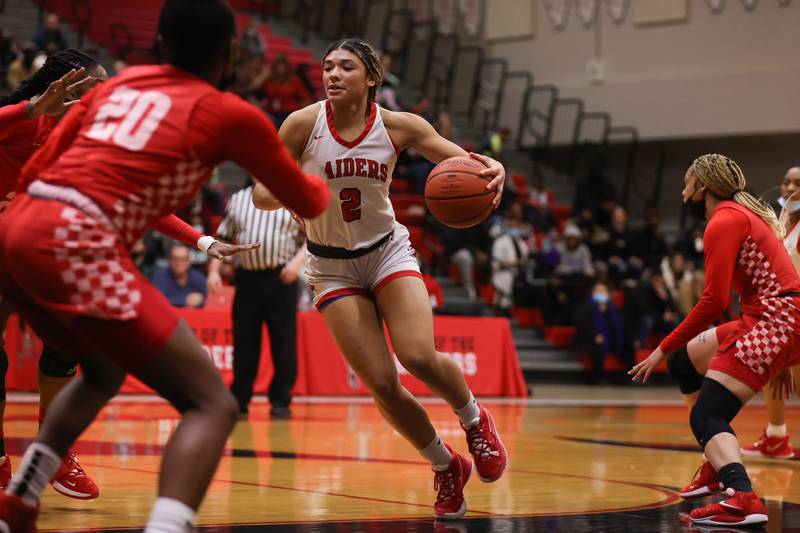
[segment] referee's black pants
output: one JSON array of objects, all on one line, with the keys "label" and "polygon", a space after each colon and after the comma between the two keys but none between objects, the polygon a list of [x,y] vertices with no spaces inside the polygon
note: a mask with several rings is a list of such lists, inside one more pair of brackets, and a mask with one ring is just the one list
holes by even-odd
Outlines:
[{"label": "referee's black pants", "polygon": [[269,334],[274,370],[274,374],[268,390],[268,397],[272,407],[287,407],[291,401],[291,390],[295,383],[297,375],[297,355],[296,351],[298,288],[297,282],[288,285],[279,280],[282,267],[260,271],[237,269],[235,279],[235,294],[232,307],[233,335],[233,364],[234,378],[230,389],[238,401],[242,412],[246,412],[253,395],[253,389],[260,362],[262,337],[262,324],[266,322]]}]

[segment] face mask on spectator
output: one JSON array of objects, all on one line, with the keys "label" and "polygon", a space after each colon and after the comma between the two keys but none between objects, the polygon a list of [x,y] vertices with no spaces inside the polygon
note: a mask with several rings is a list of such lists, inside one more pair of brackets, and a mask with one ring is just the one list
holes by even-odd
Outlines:
[{"label": "face mask on spectator", "polygon": [[795,212],[800,211],[800,200],[787,200],[781,197],[777,199],[779,204],[786,212]]},{"label": "face mask on spectator", "polygon": [[609,301],[609,294],[607,293],[600,292],[596,293],[592,293],[592,300],[597,303],[600,304],[607,304]]},{"label": "face mask on spectator", "polygon": [[510,236],[515,239],[519,239],[521,236],[521,232],[520,228],[516,227],[511,227],[513,228],[509,228],[508,232],[509,236]]},{"label": "face mask on spectator", "polygon": [[695,251],[699,253],[703,253],[704,247],[703,239],[699,237],[695,238],[694,243]]}]

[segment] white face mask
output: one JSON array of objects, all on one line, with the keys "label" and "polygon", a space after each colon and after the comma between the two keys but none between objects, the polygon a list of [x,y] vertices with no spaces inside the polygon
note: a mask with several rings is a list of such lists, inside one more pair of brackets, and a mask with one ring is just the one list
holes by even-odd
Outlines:
[{"label": "white face mask", "polygon": [[787,212],[795,212],[800,210],[800,200],[794,199],[796,200],[787,200],[782,197],[781,196],[778,200],[779,205]]}]

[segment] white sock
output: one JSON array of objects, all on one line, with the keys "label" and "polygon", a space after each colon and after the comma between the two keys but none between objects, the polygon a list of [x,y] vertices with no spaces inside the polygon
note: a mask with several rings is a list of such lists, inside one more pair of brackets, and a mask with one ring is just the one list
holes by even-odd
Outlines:
[{"label": "white sock", "polygon": [[421,450],[420,453],[424,458],[430,462],[435,470],[446,470],[449,466],[452,460],[452,455],[440,437],[437,433],[431,443]]},{"label": "white sock", "polygon": [[179,501],[169,498],[159,497],[154,504],[146,527],[143,533],[188,533],[193,532],[197,514],[196,511]]},{"label": "white sock", "polygon": [[785,423],[781,425],[774,425],[769,423],[766,430],[767,437],[775,437],[782,438],[786,436],[787,432],[787,427]]},{"label": "white sock", "polygon": [[466,405],[455,411],[462,425],[467,429],[469,429],[477,424],[480,419],[480,409],[474,396],[470,392],[470,398]]},{"label": "white sock", "polygon": [[28,447],[16,472],[6,490],[6,494],[19,496],[27,505],[36,506],[44,489],[58,470],[63,460],[48,446],[39,442],[35,442]]}]

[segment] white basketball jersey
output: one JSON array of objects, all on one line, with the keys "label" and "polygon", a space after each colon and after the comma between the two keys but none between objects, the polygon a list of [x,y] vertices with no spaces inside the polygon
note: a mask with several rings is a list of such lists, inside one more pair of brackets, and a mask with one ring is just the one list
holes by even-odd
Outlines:
[{"label": "white basketball jersey", "polygon": [[800,223],[797,223],[787,234],[783,241],[784,245],[795,268],[800,273],[800,252],[798,252],[798,239],[800,236]]},{"label": "white basketball jersey", "polygon": [[398,153],[383,123],[380,107],[372,102],[370,116],[362,134],[350,143],[339,136],[333,121],[333,113],[329,102],[322,100],[315,125],[300,160],[303,171],[325,177],[332,192],[331,201],[325,212],[316,219],[305,221],[308,239],[316,244],[353,250],[370,246],[395,228],[395,215],[389,199],[389,188]]}]

